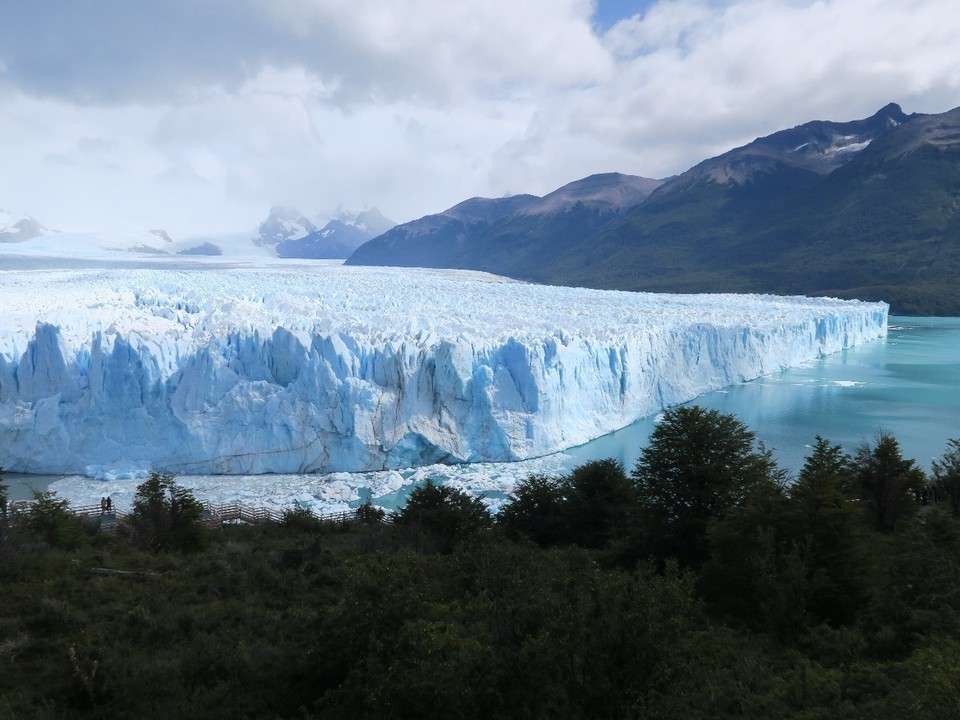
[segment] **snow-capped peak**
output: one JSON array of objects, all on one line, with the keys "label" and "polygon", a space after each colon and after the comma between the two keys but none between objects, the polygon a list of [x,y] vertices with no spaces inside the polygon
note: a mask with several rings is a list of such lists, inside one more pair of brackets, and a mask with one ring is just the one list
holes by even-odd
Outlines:
[{"label": "snow-capped peak", "polygon": [[298,209],[279,205],[274,205],[271,210],[266,220],[259,226],[258,235],[254,242],[263,245],[274,246],[282,242],[303,238],[317,230],[316,226],[304,215]]},{"label": "snow-capped peak", "polygon": [[355,228],[363,233],[369,238],[377,237],[398,224],[384,216],[377,207],[350,208],[340,205],[330,215],[320,215],[315,218],[319,226],[328,226],[333,222]]},{"label": "snow-capped peak", "polygon": [[18,215],[0,208],[0,242],[9,243],[18,243],[52,232],[29,215]]}]

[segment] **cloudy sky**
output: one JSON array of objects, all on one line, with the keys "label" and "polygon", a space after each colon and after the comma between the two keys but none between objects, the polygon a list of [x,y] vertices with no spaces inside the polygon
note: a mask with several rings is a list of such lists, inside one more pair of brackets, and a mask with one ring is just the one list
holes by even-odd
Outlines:
[{"label": "cloudy sky", "polygon": [[663,178],[761,135],[814,119],[849,120],[868,116],[892,100],[909,112],[941,112],[960,105],[960,15],[952,0],[283,0],[0,0],[0,208],[33,216],[48,226],[68,230],[164,228],[176,237],[252,230],[275,203],[293,205],[311,216],[346,207],[376,206],[399,222],[442,210],[467,197],[546,192],[589,173],[612,171]]}]

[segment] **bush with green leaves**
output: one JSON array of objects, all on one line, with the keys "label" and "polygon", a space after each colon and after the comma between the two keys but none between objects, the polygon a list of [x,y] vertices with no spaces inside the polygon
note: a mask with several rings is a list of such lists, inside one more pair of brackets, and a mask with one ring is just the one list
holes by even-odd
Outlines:
[{"label": "bush with green leaves", "polygon": [[936,484],[936,489],[945,500],[947,500],[954,516],[960,517],[960,439],[951,439],[944,454],[939,458],[933,460],[932,467],[933,478]]},{"label": "bush with green leaves", "polygon": [[149,478],[137,487],[129,523],[133,540],[138,546],[156,551],[165,550],[195,551],[203,548],[206,543],[206,530],[202,523],[203,507],[190,490],[177,484],[172,474],[153,472]]},{"label": "bush with green leaves", "polygon": [[636,489],[620,462],[613,459],[603,459],[588,462],[573,469],[569,474],[558,479],[552,479],[542,475],[533,475],[519,482],[498,514],[497,521],[514,538],[525,537],[544,547],[573,544],[588,548],[602,549],[629,536],[633,531],[632,524],[636,518]]},{"label": "bush with green leaves", "polygon": [[9,510],[8,508],[9,494],[8,486],[3,482],[2,475],[3,470],[0,467],[0,544],[5,540],[8,523],[8,516]]},{"label": "bush with green leaves", "polygon": [[448,553],[457,542],[493,525],[493,519],[481,497],[473,497],[462,491],[447,486],[435,484],[429,478],[425,484],[412,490],[404,507],[392,516],[394,524],[411,529],[420,535],[425,548]]},{"label": "bush with green leaves", "polygon": [[876,569],[871,561],[867,526],[854,495],[855,475],[851,458],[839,447],[817,435],[813,450],[807,458],[796,480],[788,489],[790,504],[788,520],[792,539],[803,551],[808,587],[807,611],[814,620],[842,624],[852,622],[872,591]]},{"label": "bush with green leaves", "polygon": [[519,481],[512,490],[506,502],[501,508],[496,517],[497,523],[506,530],[508,536],[514,539],[524,538],[532,541],[543,547],[565,544],[569,538],[566,507],[565,487],[563,481],[541,474],[533,474]]},{"label": "bush with green leaves", "polygon": [[33,498],[28,510],[18,513],[13,523],[16,529],[23,531],[53,547],[69,550],[76,548],[86,541],[87,534],[83,519],[70,511],[68,502],[57,497],[55,492],[34,491]]},{"label": "bush with green leaves", "polygon": [[794,638],[809,625],[826,622],[836,625],[850,624],[868,599],[876,581],[867,535],[870,531],[858,502],[851,499],[852,469],[849,458],[840,447],[818,437],[795,482],[789,485],[761,484],[752,490],[746,501],[709,526],[710,558],[704,568],[705,589],[717,608],[752,627],[772,631],[782,639]]},{"label": "bush with green leaves", "polygon": [[853,459],[853,469],[856,492],[875,528],[883,532],[892,532],[900,521],[909,516],[918,507],[917,496],[923,491],[926,481],[925,475],[912,459],[904,458],[898,441],[889,434],[881,433],[873,445],[865,443],[859,448]]},{"label": "bush with green leaves", "polygon": [[284,510],[281,517],[281,525],[286,528],[291,529],[295,529],[302,532],[319,532],[323,527],[323,523],[317,515],[308,508],[300,505],[295,505],[292,507]]},{"label": "bush with green leaves", "polygon": [[707,528],[709,523],[722,519],[731,509],[742,505],[752,490],[762,484],[782,482],[785,473],[774,462],[771,453],[758,442],[754,432],[736,417],[698,406],[682,406],[667,410],[651,435],[648,445],[643,449],[632,473],[637,489],[641,514],[648,529],[649,551],[658,558],[674,557],[687,566],[700,565],[707,557]]},{"label": "bush with green leaves", "polygon": [[369,499],[355,510],[358,521],[365,523],[372,524],[385,522],[386,516],[386,512],[383,508],[373,505]]},{"label": "bush with green leaves", "polygon": [[5,520],[7,516],[9,495],[9,488],[3,481],[3,469],[0,467],[0,520]]},{"label": "bush with green leaves", "polygon": [[[134,516],[142,534],[84,532],[77,545],[63,544],[55,528],[71,514],[55,496],[42,497],[33,527],[28,512],[12,515],[16,526],[0,557],[0,719],[143,717],[386,718],[423,717],[491,718],[674,717],[686,720],[941,717],[957,716],[960,608],[960,522],[945,503],[906,514],[882,533],[864,511],[855,466],[837,446],[819,438],[795,484],[780,484],[776,471],[725,493],[724,511],[707,520],[706,563],[685,568],[668,556],[658,563],[609,561],[624,529],[644,528],[626,507],[646,508],[614,460],[587,464],[556,480],[530,478],[519,486],[511,503],[517,521],[557,542],[513,542],[510,532],[492,531],[483,501],[432,483],[416,490],[395,524],[355,522],[319,525],[294,512],[282,523],[224,524],[194,553],[155,552],[173,542],[185,502],[171,476],[151,477],[139,490]],[[171,543],[143,543],[148,526]],[[702,474],[706,494],[723,472]]]}]

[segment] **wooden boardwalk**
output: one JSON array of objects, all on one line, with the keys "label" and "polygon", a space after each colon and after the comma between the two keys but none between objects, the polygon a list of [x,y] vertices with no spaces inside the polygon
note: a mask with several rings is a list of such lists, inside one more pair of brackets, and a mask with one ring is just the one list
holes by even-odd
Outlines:
[{"label": "wooden boardwalk", "polygon": [[[268,522],[277,523],[283,522],[284,514],[268,508],[260,507],[251,507],[238,503],[215,505],[208,503],[203,503],[205,520],[217,520],[221,523],[226,522],[241,522],[251,524],[256,524]],[[358,513],[354,510],[342,511],[333,513],[317,514],[308,510],[307,513],[318,521],[334,523],[352,522],[359,519]]]},{"label": "wooden boardwalk", "polygon": [[[247,524],[280,523],[284,522],[284,513],[265,507],[251,507],[240,503],[216,504],[202,502],[203,512],[201,521],[209,525],[218,527],[224,524],[241,523]],[[98,505],[68,506],[68,510],[72,513],[93,522],[99,521],[99,529],[104,530],[114,530],[121,524],[128,522],[131,514],[113,508],[106,510]],[[319,514],[306,510],[307,514],[320,522],[335,523],[355,522],[361,519],[357,510],[348,510],[331,513]],[[10,504],[10,511],[14,513],[29,513],[32,505],[30,501],[23,500]],[[389,516],[385,516],[382,521],[389,522]]]}]

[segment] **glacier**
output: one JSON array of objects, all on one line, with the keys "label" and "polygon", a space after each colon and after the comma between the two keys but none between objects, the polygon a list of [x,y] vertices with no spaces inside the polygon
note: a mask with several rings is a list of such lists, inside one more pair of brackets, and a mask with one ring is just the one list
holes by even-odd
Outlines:
[{"label": "glacier", "polygon": [[380,471],[437,464],[514,461],[543,456],[587,441],[705,392],[768,374],[887,334],[887,304],[819,298],[742,295],[665,295],[529,285],[477,272],[341,266],[334,263],[261,262],[244,264],[208,261],[192,263],[143,262],[142,267],[29,265],[0,272],[0,466],[12,472],[120,477],[161,470],[190,475],[238,475]]}]

